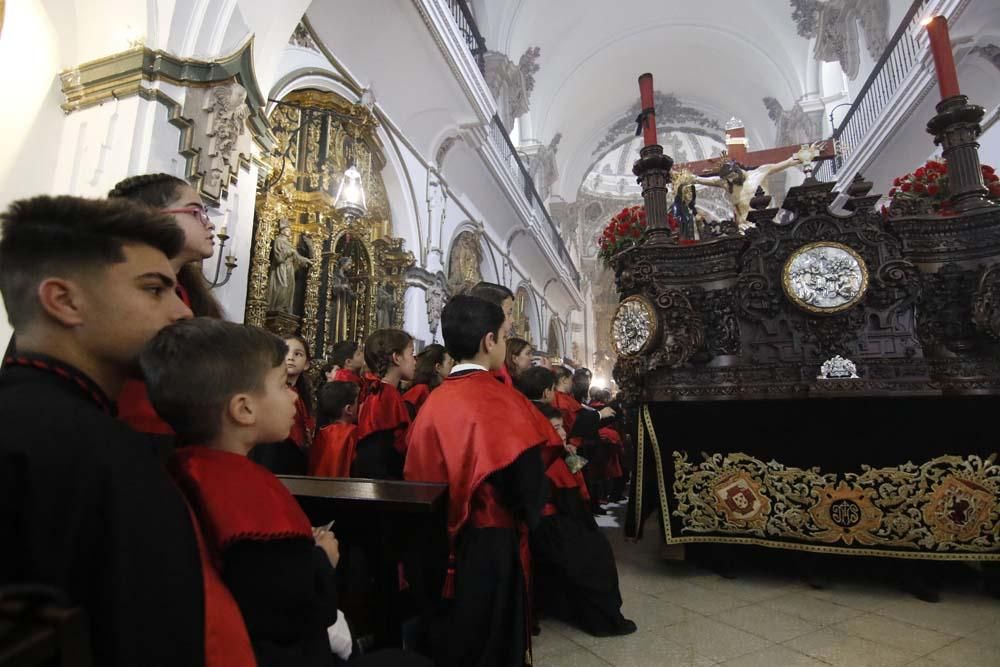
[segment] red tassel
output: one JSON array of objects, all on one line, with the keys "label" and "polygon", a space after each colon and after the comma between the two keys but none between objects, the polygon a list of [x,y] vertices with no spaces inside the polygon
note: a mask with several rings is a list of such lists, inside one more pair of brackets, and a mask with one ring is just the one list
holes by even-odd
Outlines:
[{"label": "red tassel", "polygon": [[445,599],[454,599],[455,595],[455,570],[453,567],[449,567],[446,572],[446,576],[442,590],[442,597]]}]

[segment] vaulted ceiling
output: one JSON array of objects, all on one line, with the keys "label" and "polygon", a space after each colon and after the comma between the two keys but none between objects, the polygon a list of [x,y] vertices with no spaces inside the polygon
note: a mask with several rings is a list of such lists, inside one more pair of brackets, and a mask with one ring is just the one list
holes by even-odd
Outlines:
[{"label": "vaulted ceiling", "polygon": [[[761,98],[774,97],[787,109],[818,85],[818,66],[812,56],[810,40],[799,35],[790,0],[758,0],[739,2],[728,0],[631,0],[622,3],[603,0],[478,0],[472,4],[489,50],[506,53],[515,63],[529,47],[541,47],[530,103],[529,136],[545,144],[557,133],[563,133],[558,155],[559,179],[552,192],[572,202],[584,177],[612,144],[624,141],[635,126],[629,111],[638,105],[637,76],[646,71],[653,73],[656,90],[673,98],[677,105],[700,113],[709,124],[720,128],[733,115],[745,121],[752,149],[773,146],[775,129]],[[672,121],[659,111],[659,126]]]}]

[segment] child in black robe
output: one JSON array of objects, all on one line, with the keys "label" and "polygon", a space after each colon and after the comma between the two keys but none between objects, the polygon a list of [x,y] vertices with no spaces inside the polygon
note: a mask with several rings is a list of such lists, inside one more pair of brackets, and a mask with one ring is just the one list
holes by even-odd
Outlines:
[{"label": "child in black robe", "polygon": [[[282,483],[271,473],[245,456],[257,443],[280,441],[287,437],[296,417],[296,394],[287,384],[286,343],[264,330],[201,317],[167,327],[150,342],[140,359],[153,405],[186,446],[177,453],[175,475],[197,512],[224,579],[241,608],[260,667],[327,667],[340,663],[332,653],[328,630],[337,620],[337,586],[338,542],[328,529],[313,529],[303,511]],[[409,657],[372,655],[359,662],[366,664],[413,664]]]},{"label": "child in black robe", "polygon": [[[636,623],[623,617],[620,610],[622,603],[614,554],[607,539],[597,526],[590,511],[590,497],[581,472],[570,470],[561,455],[550,462],[546,470],[549,488],[540,523],[531,533],[531,549],[533,558],[536,606],[546,615],[562,619],[595,636],[625,635],[636,631]],[[527,370],[518,377],[515,384],[550,422],[565,444],[566,437],[561,411],[550,404],[555,394],[555,374],[547,369],[536,367]],[[566,445],[565,454],[576,454],[573,445]]]}]

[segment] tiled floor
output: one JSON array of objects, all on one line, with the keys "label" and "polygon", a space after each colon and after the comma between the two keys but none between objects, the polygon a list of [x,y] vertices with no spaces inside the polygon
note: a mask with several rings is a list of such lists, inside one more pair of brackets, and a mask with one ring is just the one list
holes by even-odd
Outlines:
[{"label": "tiled floor", "polygon": [[944,583],[941,603],[924,603],[851,563],[839,566],[826,589],[814,590],[787,568],[767,568],[767,557],[739,570],[737,579],[725,579],[690,562],[664,561],[659,555],[658,537],[651,520],[647,538],[640,544],[627,543],[611,518],[602,521],[617,555],[625,615],[637,622],[640,631],[628,637],[597,639],[555,620],[542,620],[542,634],[533,640],[535,664],[542,667],[647,666],[822,667],[828,665],[848,667],[1000,667],[1000,601],[978,591],[974,573]]}]

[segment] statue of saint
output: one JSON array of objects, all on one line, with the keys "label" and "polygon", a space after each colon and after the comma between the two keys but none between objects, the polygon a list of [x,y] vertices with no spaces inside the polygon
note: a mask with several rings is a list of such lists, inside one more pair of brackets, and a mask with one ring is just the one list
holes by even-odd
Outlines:
[{"label": "statue of saint", "polygon": [[330,321],[335,341],[345,340],[349,338],[348,325],[352,321],[351,313],[358,297],[352,286],[347,272],[353,267],[353,259],[349,256],[342,256],[336,259],[331,276],[330,290],[331,296],[331,306]]},{"label": "statue of saint", "polygon": [[381,283],[376,292],[376,328],[381,329],[394,328],[395,312],[396,308],[395,299],[392,289],[385,283]]},{"label": "statue of saint", "polygon": [[669,214],[677,228],[678,237],[680,244],[685,245],[701,240],[701,233],[698,222],[698,214],[695,206],[696,198],[696,189],[693,182],[679,184],[676,189],[676,194]]},{"label": "statue of saint", "polygon": [[787,159],[779,163],[762,165],[750,171],[745,170],[735,161],[727,161],[721,166],[718,177],[712,178],[695,177],[694,183],[726,189],[733,210],[734,220],[741,232],[754,225],[746,220],[750,210],[750,202],[756,190],[768,176],[794,166],[810,164],[819,153],[824,142],[820,141],[810,145],[803,145],[800,150]]},{"label": "statue of saint", "polygon": [[284,219],[279,222],[279,231],[273,242],[271,256],[271,263],[268,288],[268,310],[285,312],[291,314],[295,291],[295,273],[297,269],[310,265],[313,261],[299,254],[292,243],[292,234],[289,220]]}]

